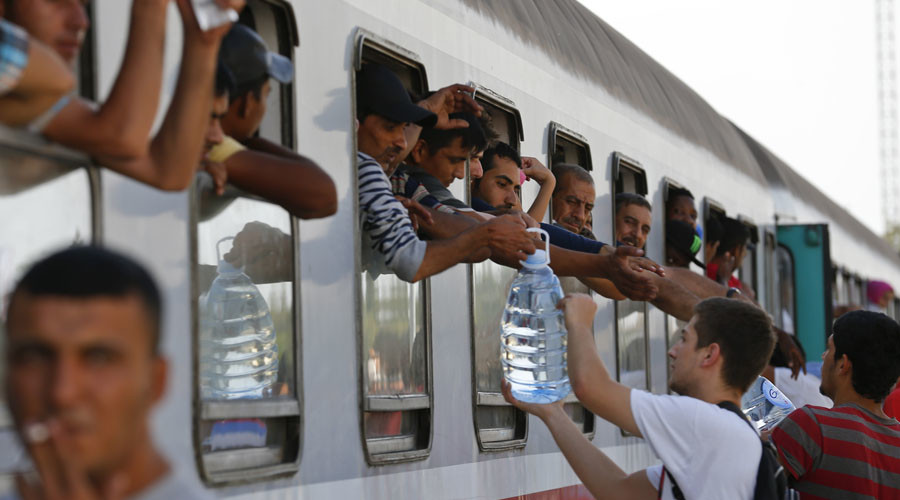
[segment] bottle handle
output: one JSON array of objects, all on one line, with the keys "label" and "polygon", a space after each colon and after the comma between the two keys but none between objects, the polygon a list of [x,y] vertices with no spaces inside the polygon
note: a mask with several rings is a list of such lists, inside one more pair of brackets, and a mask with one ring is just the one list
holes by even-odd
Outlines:
[{"label": "bottle handle", "polygon": [[[223,258],[220,247],[221,243],[228,241],[236,239],[234,236],[227,236],[217,241],[216,245],[217,263],[221,262]],[[242,264],[239,270],[243,271],[246,264],[245,257],[242,253]]]},{"label": "bottle handle", "polygon": [[525,231],[532,233],[537,233],[542,236],[542,240],[546,242],[545,251],[545,261],[538,264],[534,264],[528,263],[524,260],[520,260],[520,264],[527,268],[534,269],[540,268],[549,265],[550,261],[550,238],[547,231],[538,227],[528,228]]}]

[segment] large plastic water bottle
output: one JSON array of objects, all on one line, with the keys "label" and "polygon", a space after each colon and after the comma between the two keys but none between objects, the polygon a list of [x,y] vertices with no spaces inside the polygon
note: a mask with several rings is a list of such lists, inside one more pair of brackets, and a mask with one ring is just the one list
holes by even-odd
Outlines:
[{"label": "large plastic water bottle", "polygon": [[[509,382],[513,396],[520,401],[534,403],[550,403],[564,398],[570,391],[566,357],[567,339],[563,313],[556,305],[564,295],[558,279],[548,265],[550,261],[549,252],[539,249],[525,261],[521,261],[522,267],[511,284],[507,302],[502,318],[501,357],[505,379]],[[545,239],[549,248],[549,236],[547,232],[538,228],[530,228],[529,232],[539,232]]]},{"label": "large plastic water bottle", "polygon": [[741,405],[742,411],[755,425],[759,432],[770,431],[796,408],[793,404],[777,387],[764,377],[759,376],[746,393],[742,396]]},{"label": "large plastic water bottle", "polygon": [[243,271],[223,259],[218,246],[234,237],[227,237],[217,242],[218,274],[205,297],[200,300],[201,319],[200,324],[200,362],[201,398],[209,400],[255,398],[267,397],[277,379],[278,367],[278,354],[275,329],[267,303],[257,288]]}]

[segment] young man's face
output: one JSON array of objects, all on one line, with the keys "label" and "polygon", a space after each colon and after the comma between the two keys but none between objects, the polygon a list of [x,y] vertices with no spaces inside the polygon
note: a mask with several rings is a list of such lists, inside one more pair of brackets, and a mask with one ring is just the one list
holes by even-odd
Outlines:
[{"label": "young man's face", "polygon": [[616,241],[622,242],[634,247],[641,249],[644,247],[651,228],[652,219],[650,210],[645,207],[634,204],[625,204],[616,214],[615,233]]},{"label": "young man's face", "polygon": [[495,156],[493,160],[493,168],[483,173],[478,188],[473,194],[495,208],[502,209],[513,209],[520,205],[517,193],[520,186],[520,170],[517,164],[511,159]]},{"label": "young man's face", "polygon": [[693,386],[701,360],[702,354],[697,348],[698,339],[696,329],[697,316],[696,315],[681,329],[681,334],[675,345],[670,348],[668,354],[671,366],[669,384],[670,389],[682,395],[690,395],[690,391]]},{"label": "young man's face", "polygon": [[258,99],[253,91],[249,91],[240,98],[234,100],[228,107],[228,113],[222,121],[222,128],[226,134],[238,140],[250,138],[256,133],[260,126],[267,110],[267,100],[271,90],[271,81],[265,81],[260,90],[260,95]]},{"label": "young man's face", "polygon": [[559,187],[552,199],[552,214],[557,223],[571,232],[579,233],[583,227],[588,215],[594,207],[595,191],[593,184],[579,180],[572,175],[568,175],[561,179]]},{"label": "young man's face", "polygon": [[357,145],[359,151],[373,157],[386,171],[393,162],[399,158],[402,151],[408,147],[404,132],[407,124],[395,122],[374,114],[369,114],[359,124],[357,135]]},{"label": "young man's face", "polygon": [[466,162],[472,152],[472,148],[463,147],[461,137],[456,137],[446,146],[432,153],[424,141],[420,140],[414,149],[412,154],[418,166],[439,180],[444,187],[449,187],[455,179],[464,179]]},{"label": "young man's face", "polygon": [[3,12],[4,17],[24,28],[33,37],[54,49],[68,64],[74,64],[77,59],[89,22],[86,10],[87,0],[13,0],[11,12]]},{"label": "young man's face", "polygon": [[145,305],[137,296],[76,298],[57,296],[32,296],[20,292],[9,313],[7,333],[7,364],[6,391],[11,412],[19,429],[34,423],[54,423],[60,426],[67,451],[80,457],[87,474],[102,475],[114,470],[142,446],[151,446],[147,428],[148,412],[162,395],[165,386],[166,362],[151,351],[152,325]]},{"label": "young man's face", "polygon": [[677,196],[676,198],[668,200],[667,207],[666,220],[679,220],[691,225],[695,230],[697,225],[698,213],[694,205],[694,200],[687,196]]},{"label": "young man's face", "polygon": [[224,139],[224,134],[221,123],[229,108],[228,100],[228,94],[226,93],[221,96],[214,98],[213,105],[207,130],[204,139],[203,157],[209,153],[212,148],[221,143]]}]

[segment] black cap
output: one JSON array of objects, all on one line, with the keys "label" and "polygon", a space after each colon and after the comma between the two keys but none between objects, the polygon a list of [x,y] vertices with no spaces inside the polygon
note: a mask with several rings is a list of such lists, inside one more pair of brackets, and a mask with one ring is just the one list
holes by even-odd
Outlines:
[{"label": "black cap", "polygon": [[404,87],[395,74],[383,66],[375,64],[366,64],[356,75],[357,106],[368,113],[377,115],[397,123],[413,123],[427,128],[434,126],[438,117],[433,113],[413,103]]},{"label": "black cap", "polygon": [[219,56],[220,60],[233,75],[237,92],[242,93],[248,90],[247,86],[257,82],[266,77],[270,77],[285,85],[293,80],[293,63],[287,58],[281,55],[270,51],[259,34],[243,24],[234,24],[222,41]]},{"label": "black cap", "polygon": [[690,258],[692,262],[705,269],[704,264],[697,260],[696,255],[703,246],[702,240],[697,234],[693,226],[680,220],[668,220],[666,223],[666,241],[678,251]]}]

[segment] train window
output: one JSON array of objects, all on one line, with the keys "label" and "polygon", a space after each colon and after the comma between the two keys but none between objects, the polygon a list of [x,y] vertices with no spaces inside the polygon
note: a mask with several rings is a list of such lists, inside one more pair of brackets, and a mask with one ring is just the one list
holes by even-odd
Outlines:
[{"label": "train window", "polygon": [[900,298],[895,298],[892,303],[893,307],[893,313],[892,318],[895,320],[900,321]]},{"label": "train window", "polygon": [[774,268],[774,254],[776,246],[776,236],[770,231],[765,229],[764,236],[764,267],[763,276],[766,300],[765,299],[766,310],[774,319],[774,324],[779,327],[782,326],[777,313],[779,310],[776,291]]},{"label": "train window", "polygon": [[[26,269],[37,260],[65,247],[77,244],[99,243],[98,235],[100,207],[98,175],[86,158],[44,146],[44,141],[25,133],[15,132],[0,125],[0,213],[5,214],[0,233],[0,385],[5,371],[4,339],[5,311],[10,292]],[[17,444],[5,444],[0,455],[0,477],[9,471],[8,466],[19,471],[26,454],[16,448]],[[3,391],[0,395],[0,443],[17,443],[12,420],[7,411]]]},{"label": "train window", "polygon": [[[477,442],[481,451],[494,451],[524,447],[527,434],[527,419],[524,413],[506,403],[501,394],[501,381],[503,374],[500,359],[500,344],[498,340],[498,328],[511,282],[516,274],[515,270],[487,261],[470,265],[473,350],[473,379],[474,417]],[[489,116],[493,126],[500,136],[498,140],[509,144],[517,151],[522,137],[520,116],[513,102],[495,92],[476,84],[469,84],[476,88],[475,98]]]},{"label": "train window", "polygon": [[97,95],[96,72],[96,60],[95,7],[93,2],[85,2],[84,8],[86,12],[88,20],[88,28],[85,33],[82,46],[79,52],[77,63],[73,66],[76,78],[78,95],[95,102]]},{"label": "train window", "polygon": [[[669,203],[676,201],[672,198],[678,198],[677,191],[686,189],[683,185],[667,177],[662,182],[664,205],[664,220],[667,220],[669,211]],[[681,329],[685,323],[670,315],[665,315],[666,335],[666,352],[677,342],[677,340]],[[665,259],[666,265],[674,265],[689,256],[670,255],[668,244],[665,247]],[[662,228],[662,240],[667,243],[666,229],[664,224]],[[671,373],[671,367],[669,363],[666,363],[667,373],[667,381]],[[688,262],[687,267],[691,267]]]},{"label": "train window", "polygon": [[[299,36],[292,6],[285,0],[249,0],[241,13],[239,22],[252,28],[263,38],[270,49],[294,61],[293,48],[299,45]],[[260,126],[259,132],[260,136],[290,148],[295,147],[294,94],[294,83],[283,84],[270,80],[273,86],[266,103],[267,109],[280,111],[266,113]]]},{"label": "train window", "polygon": [[[708,229],[712,219],[723,220],[726,216],[726,211],[723,205],[708,197],[704,197],[703,208],[703,225],[704,229],[703,233],[704,241],[704,249],[709,242],[709,231]],[[708,264],[710,262],[704,262],[704,264]]]},{"label": "train window", "polygon": [[195,301],[196,389],[195,442],[201,474],[210,485],[262,479],[296,472],[299,459],[300,438],[299,359],[299,318],[296,269],[296,228],[288,212],[276,205],[244,197],[221,198],[210,194],[212,189],[199,183],[194,192],[194,215],[193,250],[196,264],[193,275],[193,297]]},{"label": "train window", "polygon": [[[578,166],[588,171],[592,171],[590,148],[586,139],[582,136],[555,122],[551,122],[549,127],[548,148],[548,167],[552,169],[556,165],[563,163]],[[565,407],[566,411],[581,430],[591,439],[594,431],[594,415],[577,402],[574,394],[570,394]],[[578,293],[593,295],[592,290],[574,277],[561,277],[560,282],[565,294]],[[550,217],[553,221],[552,204],[551,203],[550,212]]]},{"label": "train window", "polygon": [[[649,335],[647,317],[647,302],[624,300],[615,302],[616,326],[617,378],[620,382],[630,387],[650,391]],[[613,153],[611,182],[612,192],[617,195],[621,193],[632,193],[647,196],[647,183],[645,171],[638,162],[620,153]],[[616,227],[616,209],[615,196],[612,196],[612,228]],[[618,240],[614,233],[612,241]]]},{"label": "train window", "polygon": [[[359,341],[361,365],[361,415],[366,459],[371,464],[393,463],[424,458],[429,454],[431,442],[432,398],[428,280],[414,284],[402,281],[397,276],[367,262],[367,252],[362,252],[360,269],[359,296],[361,315]],[[363,64],[380,64],[393,71],[409,91],[422,95],[428,88],[425,69],[416,55],[361,29],[357,29],[355,69],[361,69]]]},{"label": "train window", "polygon": [[738,277],[745,285],[750,287],[753,293],[754,297],[758,297],[759,293],[758,285],[757,260],[758,254],[757,250],[759,242],[759,230],[755,223],[748,218],[739,215],[737,220],[741,221],[748,230],[750,236],[746,248],[746,253],[738,271]]},{"label": "train window", "polygon": [[786,332],[792,334],[796,332],[795,296],[794,295],[795,286],[794,281],[794,269],[793,256],[789,248],[783,245],[779,244],[776,249],[775,254],[775,263],[777,276],[778,290],[778,294],[780,310],[777,314],[780,319],[780,326]]}]

